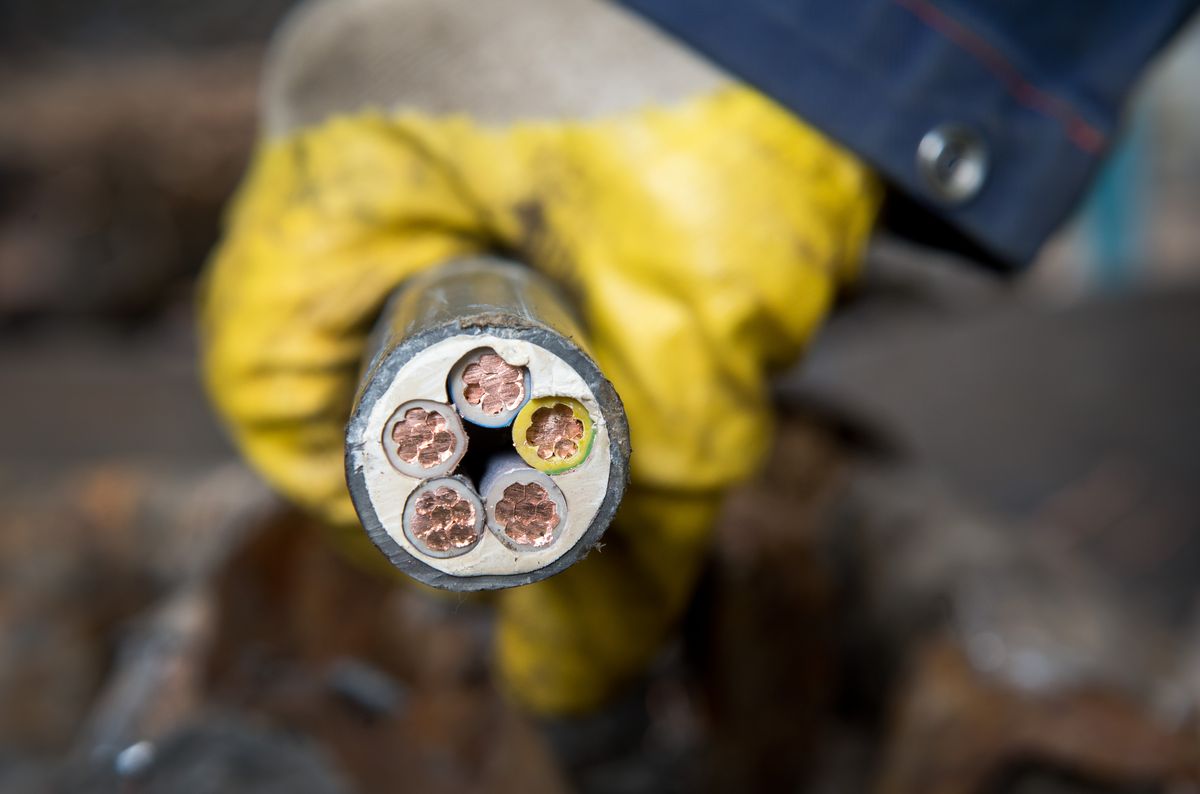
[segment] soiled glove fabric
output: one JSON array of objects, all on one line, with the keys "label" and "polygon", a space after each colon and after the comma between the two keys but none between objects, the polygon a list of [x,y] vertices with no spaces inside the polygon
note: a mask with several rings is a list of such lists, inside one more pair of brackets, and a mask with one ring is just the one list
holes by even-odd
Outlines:
[{"label": "soiled glove fabric", "polygon": [[[754,471],[771,437],[768,374],[795,359],[829,307],[838,283],[852,276],[875,213],[879,190],[863,165],[767,99],[716,74],[633,19],[594,0],[515,0],[477,5],[465,0],[362,0],[318,6],[293,22],[267,80],[269,129],[228,217],[227,231],[208,272],[202,312],[205,380],[242,453],[281,491],[327,520],[348,552],[365,562],[386,565],[358,525],[343,478],[343,433],[372,324],[387,297],[407,276],[461,255],[497,249],[547,273],[576,301],[591,351],[625,402],[632,432],[631,487],[602,548],[556,578],[500,594],[497,662],[502,680],[518,700],[541,713],[569,713],[596,707],[644,668],[685,606],[695,581],[723,489]],[[497,87],[481,93],[477,83],[488,64],[466,69],[458,109],[453,85],[424,91],[445,69],[444,45],[427,59],[405,53],[401,71],[412,90],[327,111],[295,97],[312,79],[288,79],[288,63],[342,72],[346,86],[361,87],[369,42],[352,45],[357,57],[339,60],[328,42],[377,33],[390,22],[400,32],[385,38],[389,52],[431,47],[421,25],[451,37],[455,54],[507,64]],[[699,78],[654,80],[642,66],[632,72],[601,45],[559,41],[582,26],[635,52],[663,53],[661,75],[684,63]],[[602,86],[650,84],[649,95],[597,96],[600,112],[574,113],[588,90],[580,73]],[[552,43],[544,28],[521,37],[523,18],[543,28],[556,13],[571,21]],[[492,51],[499,45],[538,50],[529,63],[509,63]],[[516,85],[527,94],[508,104],[495,102],[498,90]],[[331,24],[355,14],[375,15],[379,24]],[[577,26],[581,14],[598,14],[594,25]],[[546,88],[545,62],[560,66]],[[325,84],[326,97],[353,95]],[[475,94],[486,107],[469,113]]]}]

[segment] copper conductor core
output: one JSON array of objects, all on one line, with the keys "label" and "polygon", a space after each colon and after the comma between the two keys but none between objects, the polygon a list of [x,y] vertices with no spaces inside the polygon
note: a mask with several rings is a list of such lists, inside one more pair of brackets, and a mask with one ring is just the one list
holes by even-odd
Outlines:
[{"label": "copper conductor core", "polygon": [[419,494],[409,529],[413,537],[431,550],[439,553],[471,546],[477,540],[476,521],[476,509],[472,502],[464,498],[453,488],[442,486]]},{"label": "copper conductor core", "polygon": [[513,483],[504,489],[502,499],[495,505],[495,517],[507,536],[517,543],[537,547],[545,546],[553,540],[553,532],[560,522],[557,506],[543,486],[535,483]]},{"label": "copper conductor core", "polygon": [[536,447],[536,455],[544,461],[554,457],[566,460],[577,454],[579,440],[584,436],[584,423],[576,417],[569,405],[558,403],[551,407],[540,407],[533,413],[530,426],[526,432],[526,443]]},{"label": "copper conductor core", "polygon": [[455,436],[449,431],[446,419],[439,413],[419,408],[412,408],[405,412],[403,420],[394,426],[391,435],[393,440],[397,445],[397,456],[407,464],[417,464],[426,469],[434,468],[448,460],[454,453],[457,443]]},{"label": "copper conductor core", "polygon": [[478,361],[467,366],[462,375],[464,386],[463,395],[469,404],[479,406],[484,413],[493,416],[511,410],[521,403],[524,397],[524,375],[522,370],[507,363],[496,353],[486,353],[481,355]]}]

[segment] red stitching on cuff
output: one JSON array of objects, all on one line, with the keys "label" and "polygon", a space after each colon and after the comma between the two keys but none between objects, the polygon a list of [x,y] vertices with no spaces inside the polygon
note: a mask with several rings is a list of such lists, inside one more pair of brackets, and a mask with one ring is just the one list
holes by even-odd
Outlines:
[{"label": "red stitching on cuff", "polygon": [[1100,154],[1105,144],[1105,135],[1081,116],[1067,101],[1042,91],[1025,79],[1006,57],[979,35],[942,11],[929,0],[891,0],[897,5],[909,11],[923,23],[976,58],[1003,83],[1008,92],[1020,103],[1057,121],[1063,126],[1068,139],[1079,148],[1090,154]]}]

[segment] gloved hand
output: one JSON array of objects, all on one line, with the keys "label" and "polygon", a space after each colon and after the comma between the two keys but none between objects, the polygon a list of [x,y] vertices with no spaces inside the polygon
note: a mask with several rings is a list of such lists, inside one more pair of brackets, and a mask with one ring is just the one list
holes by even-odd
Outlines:
[{"label": "gloved hand", "polygon": [[624,401],[632,433],[631,487],[601,550],[557,577],[499,595],[498,663],[502,678],[519,701],[546,714],[596,707],[645,666],[688,601],[723,489],[754,471],[771,437],[768,374],[795,359],[829,307],[835,288],[854,273],[877,207],[879,190],[865,166],[771,102],[743,86],[729,84],[689,99],[589,121],[533,121],[499,125],[411,110],[341,116],[263,143],[229,216],[227,232],[207,275],[202,314],[205,377],[209,390],[243,454],[281,491],[325,518],[362,557],[385,564],[358,525],[343,478],[343,433],[373,320],[387,297],[408,275],[458,256],[498,248],[555,278],[578,304],[593,355]]}]

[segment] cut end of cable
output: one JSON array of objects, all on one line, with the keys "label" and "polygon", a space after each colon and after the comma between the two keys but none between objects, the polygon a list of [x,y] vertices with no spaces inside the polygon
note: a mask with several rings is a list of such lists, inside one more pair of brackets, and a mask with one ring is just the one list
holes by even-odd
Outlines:
[{"label": "cut end of cable", "polygon": [[620,503],[628,476],[628,433],[624,409],[612,386],[578,341],[584,335],[555,285],[531,268],[486,255],[444,263],[407,280],[385,306],[372,337],[376,344],[346,429],[345,474],[354,507],[369,538],[398,570],[429,586],[460,591],[493,590],[541,581],[582,559],[598,542]]}]

